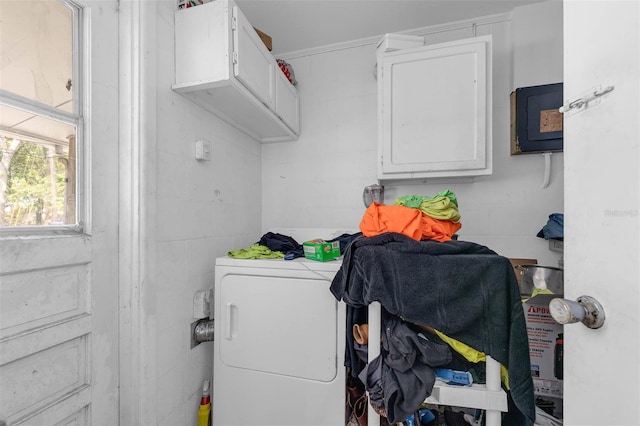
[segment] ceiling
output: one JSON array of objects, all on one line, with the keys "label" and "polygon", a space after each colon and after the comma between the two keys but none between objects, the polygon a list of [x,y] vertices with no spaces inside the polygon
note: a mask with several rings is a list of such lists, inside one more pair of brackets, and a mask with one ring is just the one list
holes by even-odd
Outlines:
[{"label": "ceiling", "polygon": [[237,4],[252,25],[272,37],[274,55],[286,53],[381,35],[390,32],[396,32],[491,15],[509,12],[518,6],[540,2],[546,0],[236,0]]}]

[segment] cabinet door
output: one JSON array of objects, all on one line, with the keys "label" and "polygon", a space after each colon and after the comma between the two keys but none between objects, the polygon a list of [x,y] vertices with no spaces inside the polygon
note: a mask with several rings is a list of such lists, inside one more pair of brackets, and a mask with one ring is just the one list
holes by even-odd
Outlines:
[{"label": "cabinet door", "polygon": [[490,89],[491,68],[487,56],[489,37],[483,37],[381,54],[380,105],[381,161],[379,173],[381,179],[388,178],[469,176],[491,173],[490,129]]},{"label": "cabinet door", "polygon": [[276,70],[275,87],[275,112],[285,123],[288,127],[296,133],[299,133],[299,97],[296,89],[289,81],[283,72],[279,68]]},{"label": "cabinet door", "polygon": [[261,101],[273,109],[274,97],[274,82],[275,60],[244,15],[237,7],[233,7],[233,68],[235,77],[252,93]]}]

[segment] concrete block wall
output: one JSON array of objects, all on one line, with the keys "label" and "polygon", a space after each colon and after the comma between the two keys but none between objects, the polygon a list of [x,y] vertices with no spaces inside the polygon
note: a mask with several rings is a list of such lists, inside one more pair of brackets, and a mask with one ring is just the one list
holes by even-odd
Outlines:
[{"label": "concrete block wall", "polygon": [[[262,166],[263,174],[263,228],[307,226],[357,228],[365,208],[362,201],[362,188],[377,181],[377,86],[372,72],[375,62],[375,42],[360,45],[329,49],[325,52],[297,52],[285,59],[292,64],[296,74],[301,101],[302,131],[299,141],[263,146]],[[531,32],[530,37],[538,43],[536,20],[547,20],[544,27],[546,48],[537,49],[546,55],[562,49],[562,14],[555,1],[553,6],[544,3],[530,7],[516,15],[524,30],[516,31],[519,49],[515,49],[513,21],[510,16],[483,21],[462,23],[445,28],[422,28],[427,44],[489,34],[493,36],[493,151],[494,173],[471,183],[416,182],[385,185],[385,202],[391,205],[396,197],[404,195],[434,195],[443,189],[450,189],[458,195],[462,226],[459,238],[486,245],[506,257],[535,258],[542,264],[557,266],[561,255],[549,250],[547,241],[535,236],[546,223],[550,213],[563,212],[563,153],[552,154],[550,184],[542,189],[545,168],[542,154],[510,156],[510,109],[509,96],[514,87],[514,68],[518,70],[518,85],[542,84],[535,67],[539,66],[550,83],[562,80],[562,60],[537,60],[523,54],[522,49],[527,49],[527,31]],[[527,59],[526,67],[514,66],[514,52]],[[550,6],[554,15],[548,15]]]},{"label": "concrete block wall", "polygon": [[[144,291],[146,311],[145,328],[154,334],[155,346],[148,349],[146,365],[151,369],[147,385],[154,388],[156,425],[161,426],[196,424],[203,380],[212,377],[213,344],[208,341],[190,349],[190,324],[196,320],[193,316],[193,298],[196,291],[213,288],[215,258],[226,254],[229,250],[248,247],[261,236],[261,178],[261,145],[170,89],[175,80],[174,55],[174,23],[175,1],[163,1],[156,4],[157,9],[156,104],[157,139],[149,142],[153,147],[156,158],[155,176],[156,190],[149,204],[155,204],[155,227],[148,240],[155,270],[148,273],[150,279]],[[195,160],[194,144],[200,138],[211,143],[210,161]]]},{"label": "concrete block wall", "polygon": [[[150,268],[144,286],[144,330],[151,334],[146,340],[152,343],[145,354],[143,386],[153,393],[150,413],[144,418],[155,418],[157,425],[195,424],[202,380],[212,377],[212,345],[205,343],[190,350],[189,338],[194,292],[213,287],[214,259],[231,249],[247,247],[271,228],[357,228],[363,213],[362,188],[376,181],[377,135],[377,92],[373,70],[375,63],[375,44],[350,45],[321,52],[300,52],[285,58],[294,66],[301,100],[301,136],[299,141],[261,145],[169,89],[174,82],[173,21],[175,1],[157,1],[155,28],[157,51],[154,59],[155,99],[155,139],[147,142],[154,155],[154,192],[147,194],[155,222],[146,239]],[[494,175],[469,184],[423,184],[387,185],[387,202],[406,194],[432,195],[446,187],[458,194],[463,225],[460,238],[482,243],[508,257],[534,257],[544,264],[556,265],[559,255],[548,251],[546,242],[535,237],[550,213],[563,210],[562,154],[553,155],[550,187],[541,190],[544,169],[542,156],[509,156],[509,93],[514,87],[512,20],[507,18],[490,24],[439,31],[424,30],[431,43],[489,33],[494,36]],[[211,143],[211,161],[201,162],[194,159],[194,140],[203,138]]]}]

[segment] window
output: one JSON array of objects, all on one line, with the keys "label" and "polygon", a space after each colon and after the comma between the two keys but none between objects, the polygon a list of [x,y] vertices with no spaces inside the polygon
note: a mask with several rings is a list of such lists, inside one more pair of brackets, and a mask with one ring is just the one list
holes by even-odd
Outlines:
[{"label": "window", "polygon": [[0,0],[0,45],[2,62],[0,66],[0,230],[28,227],[76,228],[80,223],[77,191],[81,168],[78,162],[83,142],[82,127],[81,84],[79,48],[79,9],[69,2],[60,0]]}]

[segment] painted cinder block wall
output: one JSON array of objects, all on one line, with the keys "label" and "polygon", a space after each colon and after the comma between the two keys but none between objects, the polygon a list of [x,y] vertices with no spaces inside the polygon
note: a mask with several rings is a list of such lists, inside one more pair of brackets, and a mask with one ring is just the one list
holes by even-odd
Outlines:
[{"label": "painted cinder block wall", "polygon": [[[170,89],[175,82],[174,49],[174,25],[175,1],[160,1],[145,5],[156,10],[155,31],[157,53],[150,66],[154,70],[145,79],[155,78],[156,139],[150,141],[155,158],[155,191],[148,202],[154,206],[155,227],[147,239],[151,267],[147,274],[144,293],[145,317],[143,327],[156,340],[144,357],[145,377],[143,383],[152,395],[145,404],[141,418],[148,419],[150,424],[170,426],[196,424],[203,380],[212,377],[213,344],[205,342],[192,349],[190,342],[191,323],[195,321],[193,310],[193,298],[196,291],[213,288],[215,258],[226,254],[229,249],[247,247],[260,237],[262,228],[261,191],[261,145]],[[211,144],[210,161],[195,160],[194,142],[202,138]]]},{"label": "painted cinder block wall", "polygon": [[[461,239],[483,244],[508,257],[535,258],[542,264],[557,266],[560,254],[549,251],[547,241],[535,236],[553,212],[563,212],[563,153],[554,153],[551,158],[551,177],[549,186],[543,190],[544,159],[541,154],[510,156],[510,112],[509,95],[514,88],[562,81],[562,6],[560,2],[546,2],[516,9],[512,16],[478,19],[475,27],[473,21],[416,30],[411,33],[424,35],[428,44],[488,34],[493,36],[493,174],[471,183],[421,182],[385,185],[385,202],[389,204],[400,195],[434,195],[446,187],[456,193],[460,204],[462,228],[459,233]],[[313,225],[343,228],[357,227],[364,211],[361,194],[363,187],[376,182],[377,136],[376,81],[372,72],[375,62],[375,42],[366,41],[361,45],[341,47],[326,53],[298,52],[284,57],[295,70],[301,100],[302,134],[297,142],[264,145],[262,149],[263,191],[263,227],[299,227]]]},{"label": "painted cinder block wall", "polygon": [[[301,136],[299,141],[261,145],[169,89],[174,82],[174,1],[155,2],[154,28],[156,51],[149,53],[153,71],[145,79],[155,90],[155,139],[147,142],[151,151],[154,189],[148,196],[148,205],[153,206],[153,226],[145,242],[150,259],[143,291],[144,316],[143,327],[151,344],[143,361],[143,387],[150,392],[147,401],[141,401],[142,417],[158,425],[195,424],[203,379],[212,376],[212,344],[203,343],[191,350],[189,335],[195,291],[213,287],[215,257],[225,255],[229,249],[247,247],[269,229],[302,227],[356,229],[364,211],[361,196],[363,187],[376,181],[377,133],[376,82],[373,76],[376,42],[348,44],[281,56],[294,66],[301,100]],[[544,45],[558,43],[562,53],[562,8],[545,5],[554,8],[542,28],[530,20],[549,13],[548,9],[537,14],[530,9],[475,26],[476,35],[493,34],[494,174],[474,183],[442,184],[423,183],[386,186],[387,202],[402,194],[432,195],[446,187],[458,194],[463,226],[459,237],[486,245],[508,257],[533,257],[545,264],[556,265],[560,254],[549,252],[546,242],[534,236],[550,214],[563,209],[562,154],[553,154],[550,187],[540,190],[544,172],[542,155],[509,156],[509,93],[516,87],[561,81],[563,63],[545,56],[518,58],[518,50],[533,40]],[[474,30],[470,23],[452,25],[422,29],[429,43],[471,37]],[[195,161],[194,141],[201,138],[211,142],[211,161]],[[513,29],[517,20],[530,23],[531,34]],[[529,61],[525,67],[519,67],[515,61]],[[539,81],[542,68],[548,81]]]}]

